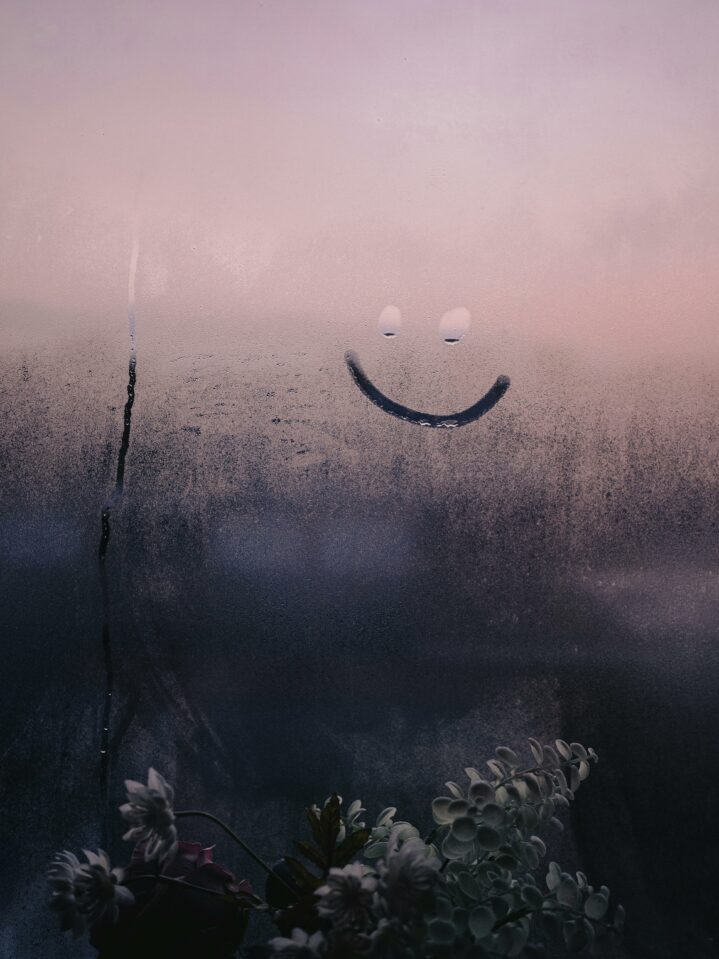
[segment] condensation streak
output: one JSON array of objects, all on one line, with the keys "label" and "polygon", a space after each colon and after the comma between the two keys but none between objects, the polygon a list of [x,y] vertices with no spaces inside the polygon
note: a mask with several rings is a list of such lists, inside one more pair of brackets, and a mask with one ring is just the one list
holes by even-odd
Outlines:
[{"label": "condensation streak", "polygon": [[[119,504],[123,494],[126,460],[129,448],[132,412],[135,397],[136,379],[136,340],[135,285],[139,251],[139,236],[136,228],[134,232],[129,268],[128,297],[128,319],[129,353],[127,396],[123,416],[123,430],[118,453],[115,484],[111,495],[101,509],[101,533],[98,555],[98,560],[102,600],[102,623],[101,640],[105,674],[105,688],[102,712],[102,724],[100,740],[100,790],[103,809],[107,809],[108,787],[110,758],[109,749],[114,683],[113,653],[110,627],[111,599],[106,559],[111,532],[111,513]],[[104,847],[107,840],[107,817],[103,814],[102,838]]]}]

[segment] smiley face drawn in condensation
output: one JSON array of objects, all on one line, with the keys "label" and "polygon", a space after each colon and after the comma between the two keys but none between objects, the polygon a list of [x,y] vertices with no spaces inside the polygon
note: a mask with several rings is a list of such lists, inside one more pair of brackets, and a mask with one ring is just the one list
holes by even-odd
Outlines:
[{"label": "smiley face drawn in condensation", "polygon": [[[363,394],[373,403],[390,415],[423,426],[445,428],[454,428],[474,422],[494,407],[508,390],[510,383],[509,376],[500,375],[491,388],[474,404],[457,413],[443,414],[427,413],[412,409],[389,398],[375,386],[363,370],[356,354],[350,350],[344,357],[354,381]],[[457,307],[445,313],[440,320],[440,333],[446,344],[457,345],[469,330],[471,318],[469,311],[464,307]],[[390,338],[399,335],[402,325],[401,311],[395,306],[389,305],[382,310],[378,320],[378,330],[384,336]]]}]

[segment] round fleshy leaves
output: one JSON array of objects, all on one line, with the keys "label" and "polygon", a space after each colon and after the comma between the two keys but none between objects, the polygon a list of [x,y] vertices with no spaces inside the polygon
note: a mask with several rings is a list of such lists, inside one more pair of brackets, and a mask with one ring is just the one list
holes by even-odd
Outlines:
[{"label": "round fleshy leaves", "polygon": [[486,906],[476,906],[469,915],[469,926],[472,933],[476,939],[481,940],[491,932],[495,922],[495,916],[491,909]]},{"label": "round fleshy leaves", "polygon": [[451,827],[453,836],[461,842],[472,842],[477,834],[477,824],[472,816],[461,816],[454,820]]},{"label": "round fleshy leaves", "polygon": [[495,788],[487,782],[481,781],[475,781],[470,785],[469,792],[470,799],[478,806],[482,806],[488,803],[494,803],[496,797]]}]

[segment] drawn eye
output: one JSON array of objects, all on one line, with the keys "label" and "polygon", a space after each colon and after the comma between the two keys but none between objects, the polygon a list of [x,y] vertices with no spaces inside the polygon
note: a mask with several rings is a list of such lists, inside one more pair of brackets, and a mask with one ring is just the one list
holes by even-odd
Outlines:
[{"label": "drawn eye", "polygon": [[378,328],[380,333],[386,337],[393,337],[400,334],[402,322],[400,309],[393,305],[388,305],[382,311],[378,319]]},{"label": "drawn eye", "polygon": [[452,345],[458,343],[469,330],[471,319],[470,311],[464,307],[457,307],[445,313],[440,320],[439,329],[441,336],[446,343]]}]

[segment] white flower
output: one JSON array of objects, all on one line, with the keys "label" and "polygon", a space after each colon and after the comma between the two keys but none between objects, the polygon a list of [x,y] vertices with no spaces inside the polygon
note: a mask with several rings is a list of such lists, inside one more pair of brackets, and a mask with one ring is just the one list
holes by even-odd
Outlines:
[{"label": "white flower", "polygon": [[399,836],[394,836],[390,842],[386,859],[378,863],[377,871],[380,877],[380,894],[387,904],[390,914],[405,916],[421,910],[437,881],[439,862],[433,853],[432,847],[427,845],[420,837],[410,837],[399,845]]},{"label": "white flower", "polygon": [[373,895],[377,887],[377,878],[372,872],[368,873],[363,865],[355,862],[341,868],[331,868],[325,884],[316,890],[316,894],[320,899],[317,908],[319,915],[330,920],[339,928],[350,926],[360,927],[365,925],[371,913]]},{"label": "white flower", "polygon": [[324,935],[320,932],[316,932],[310,936],[303,930],[296,928],[291,932],[291,938],[278,937],[273,939],[269,942],[274,954],[286,957],[286,959],[313,959],[321,954],[321,950],[324,945]]},{"label": "white flower", "polygon": [[149,768],[147,786],[131,780],[125,782],[127,792],[128,802],[120,807],[121,815],[131,827],[122,837],[126,840],[144,844],[144,855],[145,861],[157,858],[163,861],[171,857],[176,851],[178,847],[174,813],[172,807],[174,793],[172,788],[154,768]]},{"label": "white flower", "polygon": [[59,913],[63,931],[72,930],[75,937],[79,937],[85,930],[85,921],[80,911],[76,896],[75,878],[81,867],[81,863],[75,855],[67,850],[57,854],[47,873],[47,878],[51,889],[50,908]]},{"label": "white flower", "polygon": [[117,922],[120,905],[130,905],[135,901],[131,891],[121,884],[124,874],[122,869],[112,869],[107,854],[98,849],[97,854],[87,851],[83,852],[89,864],[81,867],[76,876],[76,897],[82,912],[87,918],[90,925],[106,917],[113,923]]},{"label": "white flower", "polygon": [[48,871],[48,879],[51,889],[50,907],[60,913],[63,929],[72,930],[75,936],[81,935],[87,925],[92,926],[104,918],[113,924],[117,922],[120,906],[133,904],[135,896],[122,884],[123,870],[112,869],[107,854],[99,849],[97,853],[84,851],[87,862],[83,863],[72,853],[65,851],[59,853]]}]

